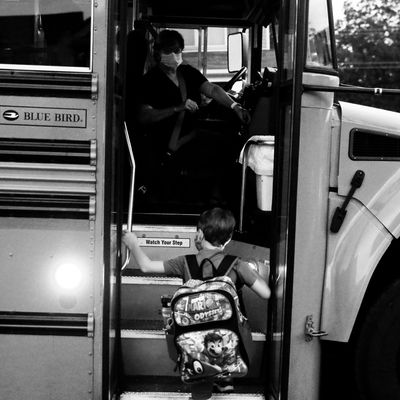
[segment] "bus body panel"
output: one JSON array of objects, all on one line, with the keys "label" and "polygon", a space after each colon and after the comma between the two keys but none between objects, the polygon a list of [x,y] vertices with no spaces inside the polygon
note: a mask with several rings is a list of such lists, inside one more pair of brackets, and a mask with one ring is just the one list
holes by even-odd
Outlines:
[{"label": "bus body panel", "polygon": [[[2,311],[12,311],[60,313],[89,313],[93,310],[92,287],[91,282],[93,278],[94,266],[87,249],[92,248],[89,221],[81,220],[70,220],[17,218],[1,218],[0,245],[3,254],[0,284],[0,302]],[[63,268],[72,268],[76,273],[77,288],[71,288],[71,284],[61,280],[69,277],[58,275],[63,272]]]},{"label": "bus body panel", "polygon": [[[0,133],[5,137],[10,136],[18,138],[22,137],[51,139],[90,140],[96,138],[96,121],[95,117],[96,109],[96,103],[89,99],[79,99],[56,97],[46,97],[42,98],[21,96],[1,96],[2,100],[0,107]],[[7,111],[16,111],[17,117],[13,119],[6,119]]]},{"label": "bus body panel", "polygon": [[[350,182],[356,170],[363,170],[366,175],[361,186],[352,196],[362,202],[383,224],[396,238],[400,235],[400,214],[398,205],[400,200],[400,172],[398,166],[399,157],[385,157],[379,154],[379,150],[370,150],[372,156],[364,157],[352,157],[351,133],[356,130],[360,131],[360,136],[364,133],[380,137],[400,140],[400,115],[397,113],[354,104],[341,102],[342,126],[341,130],[338,193],[345,197],[350,189]],[[392,141],[385,146],[393,146]],[[381,145],[385,145],[384,138]]]},{"label": "bus body panel", "polygon": [[[389,246],[393,238],[381,223],[361,204],[355,200],[351,200],[347,208],[347,214],[339,233],[328,232],[328,249],[322,313],[322,329],[329,334],[324,339],[333,341],[348,342],[361,304],[372,275],[383,254]],[[340,207],[343,202],[343,198],[335,194],[330,194],[330,217],[332,217],[336,207]]]},{"label": "bus body panel", "polygon": [[[91,227],[95,238],[93,243],[95,250],[92,255],[95,266],[95,272],[93,278],[93,291],[94,307],[93,311],[95,323],[93,354],[93,387],[89,397],[96,399],[103,399],[110,383],[108,377],[108,369],[115,344],[112,337],[115,332],[115,315],[108,316],[111,289],[106,290],[104,285],[110,286],[110,262],[108,256],[110,243],[106,241],[109,237],[110,226],[105,226],[105,220],[111,214],[110,205],[110,198],[112,194],[111,177],[106,175],[111,168],[111,157],[106,157],[112,151],[106,147],[106,136],[111,137],[114,133],[110,122],[114,117],[112,108],[113,100],[113,87],[114,77],[109,66],[114,60],[109,54],[113,54],[114,41],[109,32],[114,16],[112,11],[115,1],[109,2],[93,2],[93,72],[98,79],[97,95],[92,100],[94,113],[89,116],[95,123],[94,133],[98,144],[96,170],[96,219]],[[112,328],[108,325],[113,318]]]},{"label": "bus body panel", "polygon": [[[111,130],[106,132],[107,122],[114,117],[107,109],[107,96],[111,93],[110,84],[114,78],[107,75],[109,59],[108,24],[110,2],[93,2],[93,11],[90,27],[93,32],[93,46],[90,53],[92,70],[86,73],[93,78],[92,95],[85,98],[69,96],[55,96],[53,92],[38,91],[29,97],[23,93],[19,97],[0,92],[0,135],[1,139],[32,140],[74,142],[87,142],[90,147],[90,161],[79,165],[67,159],[71,156],[67,149],[65,159],[61,162],[5,161],[1,163],[0,172],[3,178],[0,192],[27,193],[38,195],[88,195],[90,199],[89,215],[81,219],[56,218],[40,218],[34,214],[26,223],[23,218],[10,216],[3,219],[0,241],[8,241],[1,256],[2,272],[1,280],[2,290],[0,311],[4,313],[16,312],[21,319],[44,314],[43,333],[27,329],[27,334],[9,335],[3,325],[0,340],[2,359],[0,393],[3,398],[62,399],[102,399],[105,384],[103,368],[109,364],[108,349],[112,358],[115,341],[110,340],[110,350],[104,336],[115,336],[115,316],[111,315],[114,331],[110,331],[104,315],[109,298],[104,290],[105,284],[109,285],[108,261],[105,257],[105,214],[112,214],[106,203],[106,155],[109,150],[105,148],[106,135],[112,135]],[[64,261],[76,257],[83,269],[83,283],[78,294],[65,293],[57,288],[54,282],[55,268]],[[78,337],[72,332],[52,334],[46,326],[47,320],[61,313],[73,318],[77,315],[88,316],[88,329],[80,332]],[[33,65],[30,72],[40,80],[40,69]]]},{"label": "bus body panel", "polygon": [[[320,308],[321,304],[326,252],[326,230],[329,178],[330,168],[330,140],[331,130],[330,121],[332,117],[333,103],[333,93],[312,92],[303,94],[302,100],[298,178],[298,182],[303,182],[298,188],[296,213],[304,223],[296,225],[295,250],[295,264],[293,288],[293,296],[291,322],[289,379],[288,398],[297,400],[318,399],[318,386],[314,384],[318,379],[320,367],[319,363],[320,345],[318,341],[306,342],[304,334],[306,317],[312,314],[315,328],[319,327]],[[312,74],[304,74],[304,82],[331,85],[338,85],[338,77]]]},{"label": "bus body panel", "polygon": [[27,399],[34,400],[60,400],[87,399],[91,398],[92,386],[93,359],[92,355],[93,349],[93,339],[86,337],[75,337],[61,336],[1,334],[0,343],[1,364],[0,368],[1,384],[0,388],[1,398],[11,400]]},{"label": "bus body panel", "polygon": [[[0,368],[1,384],[1,396],[10,399],[28,398],[32,400],[86,398],[92,390],[93,364],[93,331],[89,333],[89,326],[83,326],[81,332],[77,336],[74,326],[66,327],[63,332],[56,334],[51,333],[58,330],[57,323],[51,320],[59,315],[73,318],[80,315],[89,318],[93,310],[93,283],[94,265],[89,253],[93,250],[89,220],[76,220],[3,217],[1,221],[0,242],[2,247],[0,290],[1,313],[2,317],[0,341],[0,352],[2,360]],[[75,271],[76,276],[64,275],[66,269]],[[9,316],[15,316],[16,320],[6,321]],[[37,323],[32,323],[31,318],[37,319]],[[73,280],[68,283],[68,279],[75,279],[76,288]]]},{"label": "bus body panel", "polygon": [[[332,141],[338,148],[338,160],[332,158],[332,176],[336,174],[338,179],[331,177],[331,187],[338,186],[338,194],[331,193],[329,204],[328,237],[327,241],[328,249],[322,313],[323,329],[329,333],[323,340],[345,342],[349,340],[358,313],[366,291],[376,267],[394,237],[398,237],[400,228],[399,195],[400,176],[396,159],[386,159],[377,157],[356,157],[351,138],[355,131],[368,135],[372,134],[382,138],[389,137],[393,138],[400,137],[400,116],[396,113],[349,103],[340,102],[339,113],[341,124],[339,138]],[[366,173],[361,187],[356,190],[347,208],[347,213],[338,233],[332,233],[329,229],[336,208],[341,207],[351,187],[350,183],[357,169]],[[334,148],[331,154],[336,154]]]}]

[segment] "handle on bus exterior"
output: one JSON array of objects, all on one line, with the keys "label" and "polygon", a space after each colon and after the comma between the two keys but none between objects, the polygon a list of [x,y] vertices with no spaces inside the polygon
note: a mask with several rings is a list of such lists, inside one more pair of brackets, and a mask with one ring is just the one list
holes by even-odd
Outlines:
[{"label": "handle on bus exterior", "polygon": [[[124,122],[124,129],[125,137],[129,155],[129,160],[131,168],[131,178],[130,182],[129,201],[128,209],[127,230],[130,231],[132,230],[133,204],[134,196],[135,174],[136,166],[129,134],[127,127],[126,122]],[[126,248],[125,260],[122,265],[121,270],[122,272],[129,263],[130,259],[130,252],[128,248]]]}]

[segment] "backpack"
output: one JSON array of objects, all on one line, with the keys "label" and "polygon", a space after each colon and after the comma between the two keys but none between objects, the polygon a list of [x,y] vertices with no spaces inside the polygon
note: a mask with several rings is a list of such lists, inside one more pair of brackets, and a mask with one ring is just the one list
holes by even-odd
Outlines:
[{"label": "backpack", "polygon": [[[195,255],[190,255],[185,257],[192,278],[176,291],[171,300],[171,319],[166,331],[170,357],[177,362],[183,383],[192,383],[207,379],[215,379],[227,377],[241,377],[247,374],[249,366],[249,360],[246,348],[251,341],[251,332],[247,320],[241,312],[239,297],[234,284],[227,274],[231,269],[237,257],[225,255],[217,270],[210,259],[203,260],[199,269]],[[198,280],[203,277],[205,263],[211,264],[213,276],[205,280]]]}]

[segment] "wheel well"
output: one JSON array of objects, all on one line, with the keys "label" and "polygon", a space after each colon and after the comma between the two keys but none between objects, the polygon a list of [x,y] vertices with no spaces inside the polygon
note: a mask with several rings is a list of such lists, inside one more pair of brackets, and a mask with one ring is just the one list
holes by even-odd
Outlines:
[{"label": "wheel well", "polygon": [[397,264],[399,263],[400,257],[400,239],[394,239],[382,257],[375,270],[372,276],[367,289],[355,322],[350,339],[350,343],[354,343],[355,339],[357,338],[366,316],[371,308],[382,294],[392,283],[400,278],[400,269]]}]

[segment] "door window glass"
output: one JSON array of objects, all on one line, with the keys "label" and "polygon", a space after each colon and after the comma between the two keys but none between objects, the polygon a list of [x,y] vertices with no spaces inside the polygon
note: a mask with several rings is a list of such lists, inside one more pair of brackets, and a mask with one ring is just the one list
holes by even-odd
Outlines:
[{"label": "door window glass", "polygon": [[92,0],[2,0],[0,4],[0,26],[2,27],[0,35],[0,67],[12,69],[67,70],[91,70],[91,32]]},{"label": "door window glass", "polygon": [[308,41],[306,63],[306,67],[326,67],[331,68],[333,67],[332,58],[331,37],[329,27],[329,20],[328,15],[327,2],[322,2],[319,0],[310,0],[309,5],[308,28]]},{"label": "door window glass", "polygon": [[273,28],[270,24],[269,26],[263,28],[262,33],[262,58],[261,65],[265,67],[270,67],[277,68],[277,60],[276,56],[274,39],[273,34]]},{"label": "door window glass", "polygon": [[185,41],[185,48],[183,52],[185,62],[197,68],[212,82],[226,82],[233,76],[228,72],[227,57],[227,41],[228,33],[238,32],[240,28],[212,27],[205,27],[207,28],[185,29],[181,28],[175,29],[181,33]]}]

